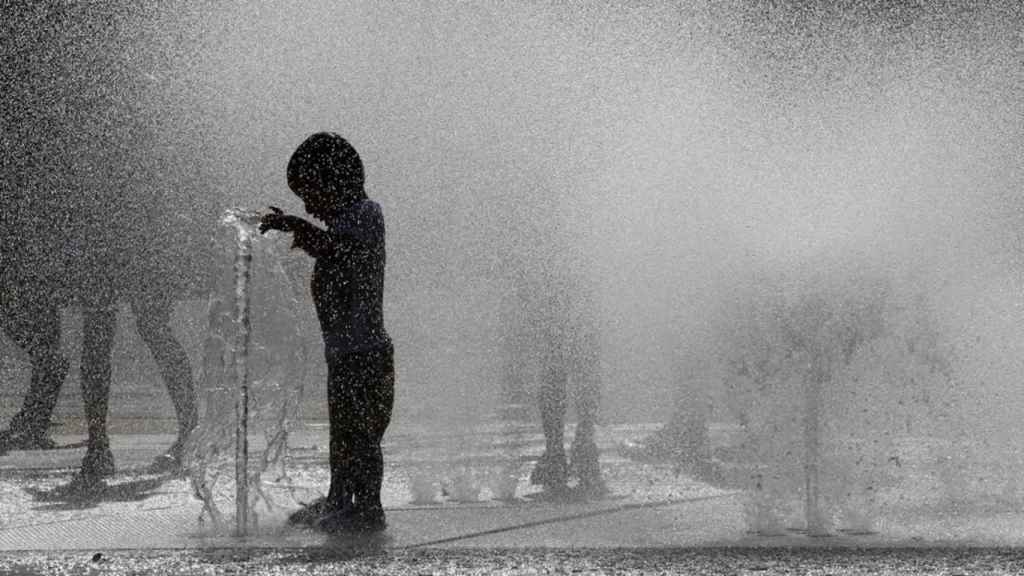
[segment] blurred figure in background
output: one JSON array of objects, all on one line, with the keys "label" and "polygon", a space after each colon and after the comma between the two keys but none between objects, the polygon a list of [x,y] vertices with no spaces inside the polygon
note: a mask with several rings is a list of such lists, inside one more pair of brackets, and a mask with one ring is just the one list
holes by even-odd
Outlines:
[{"label": "blurred figure in background", "polygon": [[161,126],[161,75],[173,65],[148,35],[161,33],[149,23],[159,17],[157,4],[119,5],[55,3],[22,8],[6,19],[3,63],[20,81],[5,94],[3,117],[8,145],[3,150],[3,261],[0,273],[4,288],[15,286],[28,297],[5,297],[0,311],[5,332],[31,357],[33,380],[23,407],[4,434],[9,449],[50,445],[45,435],[67,366],[60,352],[60,306],[79,308],[83,314],[82,387],[89,432],[88,449],[77,479],[92,482],[114,471],[107,429],[112,350],[119,306],[130,304],[140,336],[153,355],[170,394],[178,422],[178,440],[153,464],[154,471],[168,471],[180,466],[182,444],[197,422],[193,376],[187,355],[169,327],[175,301],[200,294],[207,288],[207,252],[215,216],[193,191],[202,189],[201,144],[181,126]]},{"label": "blurred figure in background", "polygon": [[[591,256],[580,246],[590,224],[572,210],[570,191],[551,191],[548,183],[535,179],[532,172],[524,172],[515,184],[516,191],[493,199],[501,219],[490,224],[507,232],[487,238],[496,246],[486,254],[481,274],[497,274],[495,280],[509,287],[504,322],[507,330],[505,378],[502,385],[503,417],[518,420],[537,407],[546,443],[531,475],[531,482],[553,495],[599,496],[606,491],[600,468],[596,436],[601,394],[601,361],[599,317],[592,276]],[[576,415],[575,433],[568,453],[564,442],[570,403]]]},{"label": "blurred figure in background", "polygon": [[[186,230],[197,235],[194,239],[183,238],[168,226],[180,226],[171,203],[175,197],[173,162],[158,149],[155,134],[132,109],[119,116],[96,116],[87,141],[82,141],[69,184],[79,201],[68,226],[66,253],[75,255],[66,265],[74,302],[83,313],[82,386],[89,437],[79,477],[88,483],[114,472],[107,431],[111,375],[111,357],[117,326],[117,313],[122,303],[128,303],[134,315],[136,330],[151,353],[170,396],[178,423],[177,440],[151,465],[151,472],[173,472],[180,469],[185,442],[198,421],[194,380],[188,356],[170,326],[176,300],[205,291],[205,275],[190,262],[204,262],[198,239],[209,237],[200,225]],[[174,254],[184,246],[196,245],[192,253]]]},{"label": "blurred figure in background", "polygon": [[[536,399],[546,446],[531,475],[531,482],[556,496],[571,492],[583,496],[601,496],[606,490],[601,472],[595,435],[600,406],[600,344],[590,291],[578,275],[561,266],[540,266],[534,261],[517,280],[517,325],[511,328],[515,333],[510,350],[513,363],[536,362]],[[576,419],[575,433],[567,456],[565,447],[565,428],[570,402],[575,410]]]},{"label": "blurred figure in background", "polygon": [[[55,187],[65,206],[44,206],[30,193],[21,197],[17,207],[32,220],[61,222],[60,229],[49,230],[43,238],[37,228],[23,228],[18,235],[6,236],[5,296],[2,307],[4,332],[29,355],[33,367],[32,380],[21,411],[12,420],[9,429],[0,433],[0,447],[9,450],[53,447],[47,431],[67,369],[60,342],[60,306],[73,306],[81,309],[83,324],[81,371],[82,387],[89,437],[80,475],[90,482],[114,472],[107,431],[112,352],[120,304],[127,301],[135,315],[137,332],[152,354],[172,400],[179,425],[177,441],[151,467],[155,473],[179,469],[185,440],[198,421],[192,371],[187,354],[172,332],[170,322],[176,298],[202,291],[202,281],[173,267],[159,244],[163,241],[154,222],[164,207],[155,191],[165,188],[146,146],[147,130],[129,125],[130,132],[108,122],[99,136],[71,147],[78,153],[72,158],[57,158],[44,184]],[[58,244],[61,249],[40,254],[39,245]],[[63,137],[63,144],[73,143],[71,137]]]},{"label": "blurred figure in background", "polygon": [[20,410],[11,419],[7,428],[0,431],[0,455],[12,450],[40,450],[53,449],[57,447],[49,435],[49,427],[60,389],[68,370],[68,362],[63,353],[61,342],[61,318],[59,304],[53,299],[48,299],[44,296],[30,297],[26,294],[18,294],[15,288],[5,286],[0,304],[0,324],[5,335],[27,355],[31,366],[30,383]]},{"label": "blurred figure in background", "polygon": [[[575,477],[577,490],[583,495],[600,496],[606,489],[601,473],[595,433],[600,403],[599,348],[598,335],[591,318],[562,316],[557,313],[539,321],[541,350],[538,401],[545,441],[545,450],[531,475],[531,482],[556,493],[566,491],[571,477]],[[577,421],[568,459],[564,447],[566,416],[570,397],[575,410]]]}]

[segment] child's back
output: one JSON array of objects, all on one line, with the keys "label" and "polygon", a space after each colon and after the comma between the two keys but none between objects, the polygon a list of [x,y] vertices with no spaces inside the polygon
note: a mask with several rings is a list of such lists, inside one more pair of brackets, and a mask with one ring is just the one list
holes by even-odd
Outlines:
[{"label": "child's back", "polygon": [[387,345],[389,341],[383,322],[383,295],[385,258],[385,228],[380,206],[372,200],[364,199],[359,201],[348,210],[326,221],[328,233],[342,241],[331,251],[316,258],[311,284],[311,289],[328,354],[359,352]]}]

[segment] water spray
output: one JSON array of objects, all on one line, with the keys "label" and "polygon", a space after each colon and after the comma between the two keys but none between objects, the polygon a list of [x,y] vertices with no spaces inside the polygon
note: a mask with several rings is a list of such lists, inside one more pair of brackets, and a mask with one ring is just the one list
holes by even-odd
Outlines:
[{"label": "water spray", "polygon": [[228,209],[222,219],[222,223],[236,227],[236,251],[234,267],[235,277],[234,287],[236,332],[234,362],[236,381],[236,442],[235,461],[236,493],[235,497],[236,511],[236,535],[246,536],[248,528],[248,406],[249,401],[248,380],[248,350],[251,331],[249,315],[249,287],[252,265],[252,238],[255,233],[255,227],[259,220],[259,214],[253,211]]}]

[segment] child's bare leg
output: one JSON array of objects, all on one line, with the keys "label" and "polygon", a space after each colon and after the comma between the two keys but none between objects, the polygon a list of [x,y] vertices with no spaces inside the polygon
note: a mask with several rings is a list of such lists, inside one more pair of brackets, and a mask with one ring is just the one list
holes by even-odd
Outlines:
[{"label": "child's bare leg", "polygon": [[344,422],[343,433],[337,445],[341,450],[337,461],[341,467],[337,469],[332,467],[332,493],[341,493],[343,489],[336,489],[340,475],[349,509],[341,508],[323,518],[320,527],[329,531],[344,530],[383,530],[386,525],[381,499],[383,472],[382,438],[390,422],[394,395],[393,350],[387,349],[347,354],[341,364],[344,369],[344,380],[340,383],[341,393],[333,395],[341,400],[330,407],[332,421]]},{"label": "child's bare leg", "polygon": [[382,505],[380,497],[383,477],[383,457],[381,443],[391,418],[394,399],[394,382],[393,351],[387,350],[375,351],[369,354],[362,397],[365,419],[363,436],[366,441],[359,443],[357,468],[364,471],[355,493],[355,505],[365,514],[382,514]]},{"label": "child's bare leg", "polygon": [[328,404],[330,440],[329,445],[330,486],[327,497],[327,507],[331,509],[348,509],[352,507],[353,492],[352,479],[354,460],[352,441],[353,429],[357,426],[359,414],[354,408],[350,381],[351,367],[348,362],[328,360]]}]

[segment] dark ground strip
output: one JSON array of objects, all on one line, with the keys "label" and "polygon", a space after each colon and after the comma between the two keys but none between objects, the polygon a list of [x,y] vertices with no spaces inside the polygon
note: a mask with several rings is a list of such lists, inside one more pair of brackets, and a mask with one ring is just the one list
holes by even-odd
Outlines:
[{"label": "dark ground strip", "polygon": [[92,553],[42,555],[31,553],[0,555],[0,574],[254,574],[473,574],[673,574],[842,575],[863,574],[886,575],[933,575],[1024,574],[1024,551],[1013,549],[957,548],[895,549],[820,548],[816,549],[781,549],[724,547],[691,549],[609,550],[570,549],[412,550],[397,552],[361,551],[352,549],[276,550],[105,551]]}]

